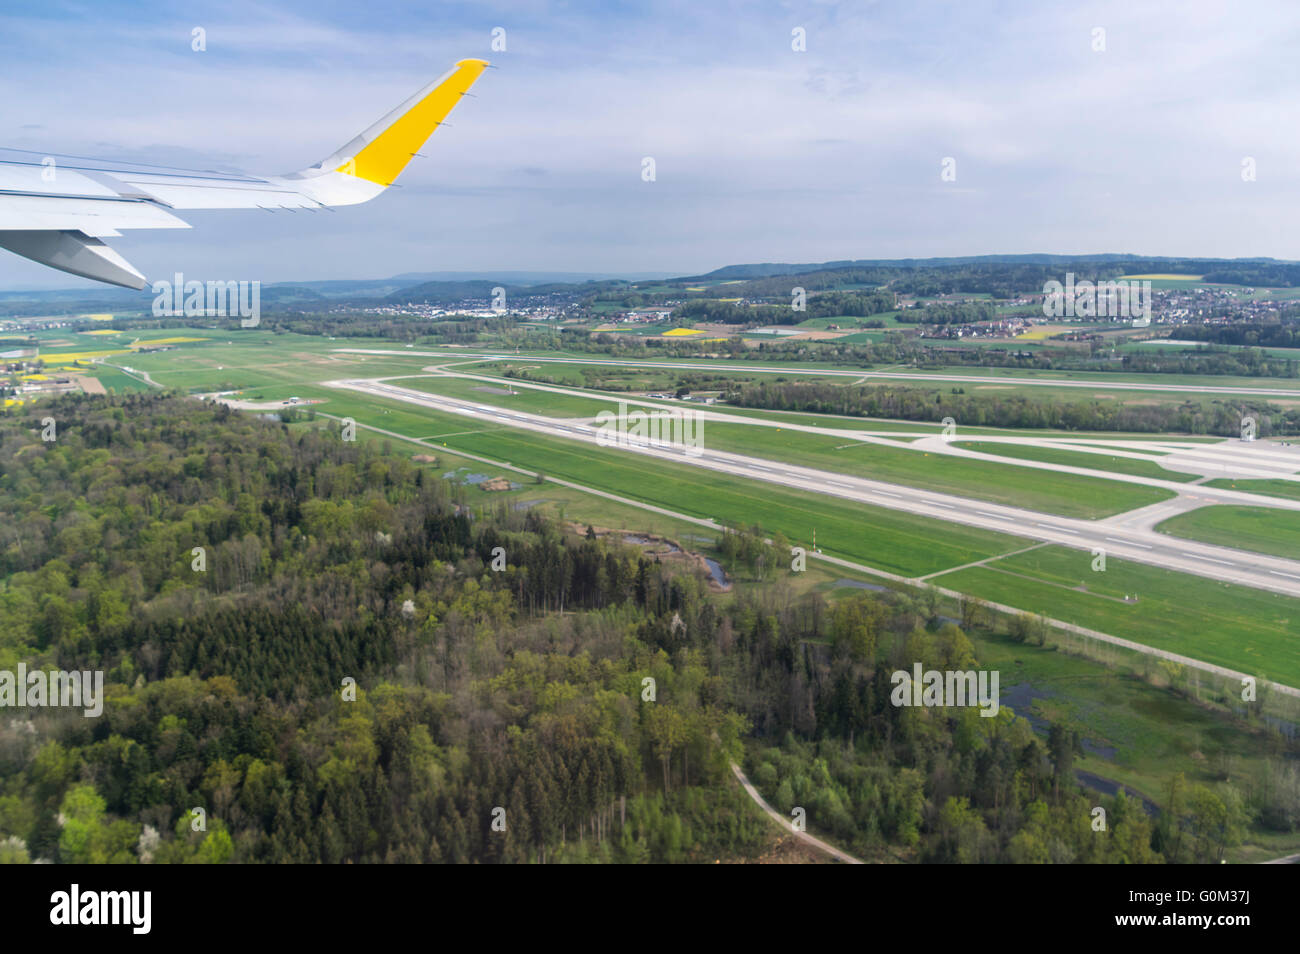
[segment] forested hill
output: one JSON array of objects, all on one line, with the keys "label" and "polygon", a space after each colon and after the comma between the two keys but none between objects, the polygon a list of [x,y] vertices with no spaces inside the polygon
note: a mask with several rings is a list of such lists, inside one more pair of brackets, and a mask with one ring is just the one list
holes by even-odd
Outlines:
[{"label": "forested hill", "polygon": [[[123,398],[74,396],[0,418],[0,669],[39,665],[105,671],[108,697],[97,719],[67,708],[0,712],[0,860],[206,862],[704,861],[755,858],[770,848],[774,829],[735,786],[726,767],[746,741],[767,747],[752,772],[782,811],[805,807],[810,826],[864,857],[903,860],[1157,861],[1162,844],[1188,855],[1216,850],[1212,835],[1170,842],[1133,803],[1104,799],[1112,824],[1104,839],[1089,830],[1090,799],[1075,788],[1071,765],[1077,739],[1056,730],[1047,745],[1006,706],[991,720],[970,709],[904,709],[889,704],[890,670],[975,666],[971,642],[931,604],[869,593],[828,606],[821,595],[791,596],[782,557],[754,531],[728,534],[721,549],[740,580],[766,579],[723,604],[694,576],[670,573],[632,549],[560,528],[532,512],[471,515],[455,490],[383,445],[342,442],[339,432],[284,425],[180,397],[150,393]],[[494,547],[504,548],[506,570],[490,569]],[[42,440],[45,417],[56,419],[56,440]],[[203,808],[206,830],[195,830],[193,808]]]},{"label": "forested hill", "polygon": [[[725,767],[711,733],[734,741],[742,723],[720,707],[717,686],[671,634],[671,615],[700,586],[692,577],[674,580],[635,553],[572,539],[531,515],[472,520],[458,509],[447,484],[378,446],[343,442],[337,432],[302,432],[185,398],[145,395],[122,399],[76,398],[40,407],[57,421],[57,440],[43,443],[37,417],[0,425],[0,510],[4,515],[1,668],[39,664],[106,671],[109,697],[101,717],[37,713],[30,733],[16,720],[5,724],[0,829],[10,851],[58,861],[487,861],[579,856],[610,823],[620,796],[629,795],[622,837],[605,846],[622,857],[683,860],[694,845],[754,851],[768,830],[720,781]],[[648,781],[664,714],[673,717],[663,753],[673,758],[667,797]],[[642,673],[659,679],[658,708],[648,715],[640,702]],[[485,565],[498,545],[507,553],[507,570],[494,574]],[[206,808],[207,833],[190,831],[194,806]],[[496,807],[506,809],[506,832],[490,829]],[[344,679],[356,679],[356,701],[345,701]],[[194,547],[205,548],[206,570],[194,569]],[[675,789],[687,782],[693,790],[679,805]]]}]

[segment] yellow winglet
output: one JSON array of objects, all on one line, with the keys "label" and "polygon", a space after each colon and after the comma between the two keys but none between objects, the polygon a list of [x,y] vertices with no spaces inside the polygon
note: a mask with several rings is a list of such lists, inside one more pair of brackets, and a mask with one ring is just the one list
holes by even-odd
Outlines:
[{"label": "yellow winglet", "polygon": [[466,59],[458,62],[452,70],[422,90],[364,133],[354,143],[363,147],[335,171],[385,186],[392,184],[419,150],[489,65],[487,61],[480,59]]}]

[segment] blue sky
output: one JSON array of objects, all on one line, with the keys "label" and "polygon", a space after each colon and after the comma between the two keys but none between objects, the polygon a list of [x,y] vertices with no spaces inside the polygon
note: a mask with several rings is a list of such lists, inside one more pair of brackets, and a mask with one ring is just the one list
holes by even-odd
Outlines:
[{"label": "blue sky", "polygon": [[[703,271],[729,263],[1030,252],[1300,257],[1297,45],[1300,5],[1293,2],[925,2],[636,4],[364,2],[46,3],[0,10],[0,146],[272,174],[300,169],[324,157],[461,57],[483,56],[495,64],[401,179],[402,188],[334,214],[187,211],[188,232],[131,232],[111,243],[147,275],[284,281],[442,270]],[[1,287],[66,287],[78,281],[0,252]],[[506,28],[507,51],[491,52],[491,30]],[[940,180],[942,158],[956,159],[956,181]],[[656,159],[656,182],[641,181],[644,156]],[[193,28],[206,30],[207,51],[191,51]],[[790,49],[795,27],[806,30],[806,53]],[[1243,158],[1255,159],[1257,180],[1242,182]],[[1105,52],[1092,50],[1097,27],[1105,30]]]}]

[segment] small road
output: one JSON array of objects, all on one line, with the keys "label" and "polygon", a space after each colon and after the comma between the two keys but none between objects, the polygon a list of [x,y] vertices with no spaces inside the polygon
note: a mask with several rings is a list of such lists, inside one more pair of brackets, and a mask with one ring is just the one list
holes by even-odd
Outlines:
[{"label": "small road", "polygon": [[731,769],[743,788],[761,809],[778,824],[803,842],[827,854],[838,861],[849,864],[864,864],[861,860],[804,831],[796,829],[793,823],[772,808],[748,779],[737,763],[731,762]]}]

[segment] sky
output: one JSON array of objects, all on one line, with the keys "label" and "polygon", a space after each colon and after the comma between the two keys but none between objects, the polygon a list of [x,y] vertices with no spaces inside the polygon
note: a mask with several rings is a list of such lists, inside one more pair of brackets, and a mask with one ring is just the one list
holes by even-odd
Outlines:
[{"label": "sky", "polygon": [[[399,180],[401,188],[332,214],[187,210],[193,230],[128,232],[110,243],[151,279],[183,271],[187,278],[274,281],[385,277],[406,272],[509,270],[693,274],[736,263],[1049,252],[1300,258],[1300,104],[1300,2],[1228,2],[1000,2],[996,0],[763,3],[396,2],[187,2],[44,2],[0,7],[0,147],[266,174],[293,172],[322,159],[461,58],[482,57],[494,64]],[[92,286],[0,251],[0,288]],[[506,50],[490,49],[497,27],[504,29]],[[206,50],[192,49],[195,28],[205,31]],[[644,158],[654,159],[654,181],[643,179]]]}]

